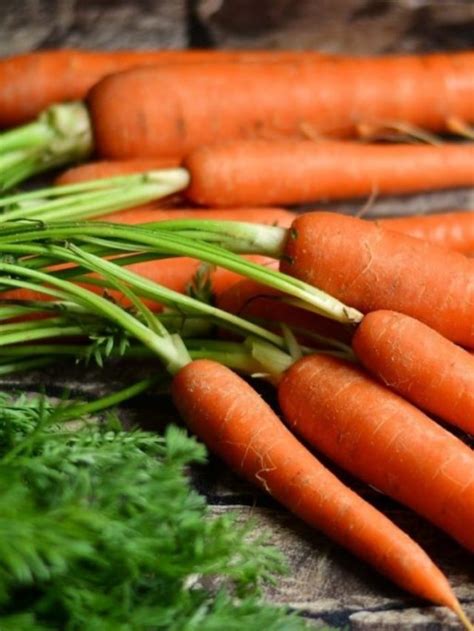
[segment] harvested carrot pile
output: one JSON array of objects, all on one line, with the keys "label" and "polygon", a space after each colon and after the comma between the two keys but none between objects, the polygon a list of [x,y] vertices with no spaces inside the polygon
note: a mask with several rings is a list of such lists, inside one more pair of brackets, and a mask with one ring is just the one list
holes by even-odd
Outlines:
[{"label": "harvested carrot pile", "polygon": [[[370,59],[341,57],[314,52],[162,51],[111,53],[56,51],[0,60],[0,125],[26,124],[0,133],[0,375],[76,361],[105,368],[112,361],[151,362],[155,375],[109,401],[118,402],[161,383],[185,425],[230,468],[413,596],[452,609],[466,629],[474,629],[445,575],[417,542],[331,470],[331,462],[441,528],[468,555],[474,552],[474,304],[474,211],[466,210],[389,218],[355,218],[335,212],[298,209],[297,205],[474,186],[474,147],[466,138],[474,121],[474,52]],[[302,628],[302,619],[243,596],[236,569],[236,613],[244,622],[246,606],[265,629]],[[207,613],[221,622],[234,615],[227,592],[208,593],[199,588],[202,600],[211,599]],[[78,161],[46,188],[17,189],[30,176]],[[49,625],[53,610],[35,601],[31,612],[11,608],[11,618]],[[256,379],[267,381],[277,392],[273,408],[253,388]],[[162,553],[152,546],[150,565],[138,564],[144,582]],[[403,130],[397,142],[377,141],[384,128]],[[209,573],[212,561],[203,560],[185,573]],[[223,577],[227,557],[218,552],[216,569]],[[77,621],[61,610],[61,624],[75,628]],[[265,578],[251,567],[251,589]],[[41,572],[33,571],[27,584],[36,590]],[[279,568],[267,561],[267,550],[255,548],[272,572]],[[70,67],[88,69],[75,82]],[[182,598],[197,596],[182,581]],[[45,600],[61,595],[48,584]],[[157,623],[154,609],[149,628],[168,628]],[[23,458],[20,447],[3,458]],[[16,91],[26,107],[14,108]],[[18,589],[18,566],[10,593]]]}]

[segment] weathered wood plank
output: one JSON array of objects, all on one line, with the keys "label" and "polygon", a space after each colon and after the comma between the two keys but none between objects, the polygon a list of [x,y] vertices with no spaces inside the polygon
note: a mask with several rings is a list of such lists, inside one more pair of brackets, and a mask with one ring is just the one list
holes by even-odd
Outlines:
[{"label": "weathered wood plank", "polygon": [[316,2],[309,0],[261,0],[257,3],[250,0],[197,0],[196,12],[209,41],[218,46],[272,48],[316,48],[329,52],[360,54],[458,49],[472,47],[474,34],[474,6],[470,0],[458,0],[454,2],[445,2],[438,0],[320,0]]},{"label": "weathered wood plank", "polygon": [[187,46],[187,17],[185,0],[115,0],[111,3],[100,0],[92,0],[77,2],[73,0],[0,0],[0,56],[13,54],[43,48],[54,48],[60,46],[113,49],[114,48],[182,48]]}]

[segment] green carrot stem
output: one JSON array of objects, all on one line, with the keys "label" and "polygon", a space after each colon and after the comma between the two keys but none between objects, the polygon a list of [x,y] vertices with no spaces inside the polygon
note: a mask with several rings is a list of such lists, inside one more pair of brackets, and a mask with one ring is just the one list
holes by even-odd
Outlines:
[{"label": "green carrot stem", "polygon": [[[22,194],[13,195],[0,199],[0,205],[6,208],[4,214],[0,216],[0,222],[4,223],[16,219],[37,219],[42,221],[59,220],[75,220],[94,217],[153,201],[177,192],[188,186],[189,178],[186,169],[177,168],[145,172],[131,175],[88,182],[89,187],[77,186],[56,187],[70,190],[60,194],[53,188]],[[13,204],[20,207],[8,209]],[[48,195],[53,199],[47,199]]]},{"label": "green carrot stem", "polygon": [[256,253],[279,259],[283,254],[289,231],[288,229],[276,226],[269,226],[244,222],[201,219],[178,219],[176,220],[167,220],[146,225],[161,231],[174,232],[187,237],[202,240],[210,239],[215,245],[219,244],[233,252],[250,254]]},{"label": "green carrot stem", "polygon": [[0,376],[5,376],[11,374],[45,367],[54,363],[56,358],[45,356],[43,357],[36,357],[28,359],[22,359],[14,362],[4,363],[0,364]]},{"label": "green carrot stem", "polygon": [[[0,156],[6,156],[15,154],[15,164],[11,164],[7,173],[0,169],[0,190],[12,186],[28,176],[39,172],[77,160],[84,159],[91,153],[93,144],[91,126],[87,110],[84,104],[77,102],[55,105],[49,108],[40,115],[37,120],[24,126],[0,134]],[[26,171],[22,164],[29,157],[32,161]]]},{"label": "green carrot stem", "polygon": [[[173,374],[190,360],[182,345],[173,335],[169,335],[163,327],[159,335],[127,312],[109,301],[81,287],[54,277],[53,275],[29,269],[16,265],[0,262],[0,271],[20,277],[24,276],[38,283],[45,283],[59,289],[60,297],[70,298],[89,309],[94,313],[111,321],[123,328],[150,348],[160,357],[169,371]],[[0,284],[19,283],[16,279],[7,279],[0,277]]]},{"label": "green carrot stem", "polygon": [[17,234],[0,235],[0,242],[21,242],[48,238],[59,239],[69,239],[82,241],[90,235],[94,237],[101,236],[111,239],[117,238],[152,248],[160,255],[189,256],[233,271],[281,291],[300,300],[313,309],[329,318],[345,323],[358,322],[363,318],[362,314],[355,309],[351,308],[320,290],[288,275],[251,262],[220,247],[191,240],[184,237],[149,228],[97,222],[92,224],[59,224],[47,226],[33,231],[22,230]]}]

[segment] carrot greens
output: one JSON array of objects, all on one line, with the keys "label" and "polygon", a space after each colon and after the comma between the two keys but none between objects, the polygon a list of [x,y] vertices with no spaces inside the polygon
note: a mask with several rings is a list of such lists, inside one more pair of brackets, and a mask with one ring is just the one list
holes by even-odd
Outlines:
[{"label": "carrot greens", "polygon": [[[205,461],[205,448],[175,426],[170,426],[164,436],[138,430],[124,431],[114,414],[99,422],[87,415],[136,395],[152,384],[149,379],[95,402],[53,402],[41,396],[14,396],[0,392],[0,532],[0,627],[4,630],[53,631],[59,629],[122,630],[194,630],[198,619],[200,629],[266,628],[274,631],[306,629],[303,620],[261,600],[260,587],[283,570],[282,556],[262,539],[249,541],[250,524],[239,525],[232,515],[213,517],[203,498],[192,489],[184,472],[187,464]],[[80,418],[71,425],[67,421]]]}]

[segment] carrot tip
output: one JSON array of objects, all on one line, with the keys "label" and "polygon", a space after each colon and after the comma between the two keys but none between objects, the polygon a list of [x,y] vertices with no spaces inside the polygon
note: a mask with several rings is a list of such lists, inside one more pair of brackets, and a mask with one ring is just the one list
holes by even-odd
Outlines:
[{"label": "carrot tip", "polygon": [[453,606],[453,611],[458,617],[460,621],[466,630],[467,631],[474,631],[474,627],[473,623],[469,620],[466,614],[462,608],[460,603],[458,601],[454,607]]}]

